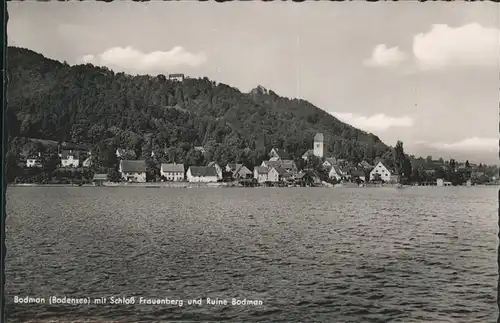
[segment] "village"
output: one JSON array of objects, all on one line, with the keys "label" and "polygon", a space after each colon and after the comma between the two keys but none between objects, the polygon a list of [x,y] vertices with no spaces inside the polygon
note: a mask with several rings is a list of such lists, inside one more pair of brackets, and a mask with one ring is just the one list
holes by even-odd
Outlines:
[{"label": "village", "polygon": [[[145,159],[138,160],[127,158],[131,155],[124,149],[117,149],[115,153],[118,160],[118,178],[111,179],[109,174],[96,172],[91,173],[91,183],[96,186],[101,186],[111,182],[118,183],[144,183],[148,182],[179,183],[227,183],[240,186],[268,186],[272,187],[317,186],[365,186],[375,184],[398,184],[401,177],[382,160],[375,160],[373,165],[364,160],[356,163],[325,154],[324,135],[318,132],[314,137],[311,148],[302,155],[302,159],[306,162],[315,159],[320,162],[320,171],[312,167],[299,168],[288,152],[284,149],[272,148],[268,154],[269,158],[251,169],[243,164],[237,163],[229,163],[225,165],[220,165],[213,161],[208,162],[205,166],[186,166],[180,163],[161,163],[158,177],[152,180],[147,178],[147,164]],[[66,144],[57,152],[60,159],[57,167],[61,170],[85,169],[91,172],[93,157],[90,149],[77,145]],[[38,155],[26,157],[24,168],[44,168],[40,152]],[[436,178],[413,184],[421,186],[451,186],[452,183],[441,178]],[[477,171],[473,171],[473,176],[461,185],[473,186],[473,177],[485,176]],[[423,171],[431,175],[436,171],[431,169]],[[471,164],[472,170],[477,169],[477,165]],[[493,182],[498,179],[492,178]]]}]

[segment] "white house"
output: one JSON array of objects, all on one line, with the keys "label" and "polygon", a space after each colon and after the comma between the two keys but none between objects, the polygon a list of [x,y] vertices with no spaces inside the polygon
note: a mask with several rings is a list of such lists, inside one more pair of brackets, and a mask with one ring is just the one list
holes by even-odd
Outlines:
[{"label": "white house", "polygon": [[314,138],[313,151],[314,156],[321,158],[324,156],[324,137],[322,133],[317,133]]},{"label": "white house", "polygon": [[284,149],[274,148],[269,152],[270,161],[283,160],[287,160],[291,159],[291,158],[290,154]]},{"label": "white house", "polygon": [[280,174],[278,170],[274,167],[270,167],[269,169],[268,167],[267,181],[270,182],[278,182],[280,178]]},{"label": "white house", "polygon": [[41,167],[43,166],[41,160],[41,153],[38,153],[38,156],[29,156],[26,161],[26,167],[30,167],[28,168],[35,167]]},{"label": "white house", "polygon": [[123,180],[130,182],[146,182],[146,164],[144,160],[120,160],[119,171]]},{"label": "white house", "polygon": [[176,74],[169,74],[169,80],[173,81],[180,82],[184,81],[185,77],[185,75],[183,74],[178,73]]},{"label": "white house", "polygon": [[385,182],[397,182],[398,180],[398,176],[386,166],[383,162],[379,161],[377,164],[370,173],[370,181],[374,181],[376,174],[379,174],[380,178],[381,179]]},{"label": "white house", "polygon": [[329,169],[333,166],[337,164],[336,158],[334,157],[327,157],[322,165],[325,169]]},{"label": "white house", "polygon": [[245,166],[243,164],[234,174],[234,178],[240,179],[244,179],[251,178],[253,173]]},{"label": "white house", "polygon": [[269,170],[267,167],[257,166],[254,168],[253,176],[254,174],[254,179],[256,179],[258,183],[263,183],[267,181],[267,178]]},{"label": "white house", "polygon": [[223,171],[221,167],[215,162],[211,162],[206,166],[210,167],[214,167],[216,169],[218,180],[222,180],[223,176]]},{"label": "white house", "polygon": [[218,176],[215,168],[214,167],[192,166],[191,165],[188,170],[186,175],[189,182],[217,182],[218,180]]},{"label": "white house", "polygon": [[268,161],[263,161],[261,164],[262,167],[268,167],[266,168],[276,167],[274,168],[279,167],[283,168],[288,172],[293,175],[297,173],[298,169],[294,161],[292,160],[276,160],[272,161],[270,160]]},{"label": "white house", "polygon": [[80,159],[79,155],[80,155],[78,151],[68,150],[62,150],[60,154],[61,160],[61,166],[64,167],[79,167],[80,163]]},{"label": "white house", "polygon": [[346,174],[339,166],[335,165],[333,165],[330,170],[329,173],[329,178],[334,179],[335,179],[338,181],[343,180],[341,179],[345,178]]},{"label": "white house", "polygon": [[185,173],[184,166],[183,164],[161,164],[160,173],[160,175],[164,177],[167,181],[183,181]]}]

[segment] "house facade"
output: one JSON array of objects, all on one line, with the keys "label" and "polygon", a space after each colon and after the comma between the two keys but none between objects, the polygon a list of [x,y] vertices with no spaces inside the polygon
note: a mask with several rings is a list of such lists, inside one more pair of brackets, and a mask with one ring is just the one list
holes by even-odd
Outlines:
[{"label": "house facade", "polygon": [[185,77],[185,75],[180,73],[175,73],[177,74],[169,74],[168,79],[169,77],[169,80],[177,82],[181,82],[184,81]]},{"label": "house facade", "polygon": [[40,168],[38,167],[43,167],[41,159],[41,153],[38,153],[38,156],[29,156],[26,160],[26,167],[30,168],[35,167]]},{"label": "house facade", "polygon": [[324,169],[329,169],[333,166],[337,164],[337,161],[335,157],[327,157],[323,163],[322,165]]},{"label": "house facade", "polygon": [[223,171],[221,167],[215,162],[211,162],[206,166],[210,167],[214,167],[216,170],[218,178],[218,180],[222,180],[223,178]]},{"label": "house facade", "polygon": [[210,182],[217,182],[218,180],[218,176],[216,171],[214,167],[202,166],[191,166],[188,170],[186,176],[188,181],[191,182],[201,182],[205,183]]},{"label": "house facade", "polygon": [[160,173],[160,175],[166,179],[168,181],[184,181],[185,173],[183,164],[161,164]]},{"label": "house facade", "polygon": [[234,178],[239,179],[244,179],[251,178],[253,174],[246,166],[243,165],[235,172],[234,177]]},{"label": "house facade", "polygon": [[293,175],[297,173],[298,169],[294,161],[292,160],[277,160],[273,161],[269,160],[270,161],[263,161],[261,164],[262,167],[272,168],[272,167],[276,168],[277,167],[283,168],[288,172]]},{"label": "house facade", "polygon": [[278,174],[278,181],[282,182],[285,181],[291,180],[292,178],[291,174],[288,171],[281,167],[276,167],[274,168]]},{"label": "house facade", "polygon": [[339,166],[335,165],[333,165],[330,170],[329,173],[329,178],[339,181],[343,180],[345,178],[346,174]]},{"label": "house facade", "polygon": [[274,148],[269,152],[269,156],[271,161],[282,160],[287,160],[291,159],[291,158],[290,154],[284,149]]},{"label": "house facade", "polygon": [[279,182],[280,176],[279,172],[277,171],[275,167],[270,167],[269,169],[268,167],[267,181],[270,182],[274,183]]},{"label": "house facade", "polygon": [[379,161],[370,173],[370,181],[372,181],[376,178],[377,174],[379,175],[381,179],[385,182],[397,182],[399,179],[399,177],[383,163],[384,162]]},{"label": "house facade", "polygon": [[146,165],[145,160],[121,160],[119,166],[119,173],[121,174],[121,178],[126,181],[131,182],[146,182]]},{"label": "house facade", "polygon": [[268,176],[268,172],[269,172],[268,168],[260,166],[255,166],[254,169],[253,173],[254,179],[256,179],[258,183],[263,183],[267,181]]},{"label": "house facade", "polygon": [[80,154],[78,151],[68,150],[62,150],[60,154],[61,162],[61,166],[64,167],[71,167],[76,168],[80,166]]}]

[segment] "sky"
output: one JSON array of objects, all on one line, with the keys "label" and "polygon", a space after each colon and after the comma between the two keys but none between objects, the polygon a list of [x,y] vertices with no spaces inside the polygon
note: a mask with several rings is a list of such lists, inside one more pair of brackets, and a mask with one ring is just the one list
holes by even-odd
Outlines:
[{"label": "sky", "polygon": [[420,156],[467,159],[473,162],[498,163],[499,139],[500,5],[488,2],[388,2],[384,3],[352,2],[235,2],[227,3],[205,2],[115,2],[110,3],[96,2],[8,2],[9,21],[7,27],[9,45],[29,48],[48,57],[73,64],[90,63],[133,74],[183,73],[191,77],[205,77],[236,87],[246,93],[260,84],[282,96],[305,99],[347,123],[376,135],[387,144],[394,146],[397,140],[403,141],[406,152]]}]

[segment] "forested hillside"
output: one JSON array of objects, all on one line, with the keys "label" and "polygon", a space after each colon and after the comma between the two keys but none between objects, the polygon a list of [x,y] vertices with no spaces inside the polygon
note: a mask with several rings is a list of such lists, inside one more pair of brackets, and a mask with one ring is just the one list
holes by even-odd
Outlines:
[{"label": "forested hillside", "polygon": [[272,91],[259,87],[248,93],[242,93],[236,88],[206,79],[186,79],[182,82],[169,81],[165,75],[149,76],[133,76],[88,64],[73,66],[46,58],[42,55],[26,49],[8,47],[8,115],[11,137],[24,137],[90,144],[98,151],[107,151],[119,147],[133,149],[143,156],[149,156],[152,149],[163,160],[181,162],[194,158],[200,162],[193,147],[202,145],[207,152],[204,161],[258,163],[264,158],[271,147],[285,148],[297,159],[312,146],[312,139],[316,132],[324,133],[328,152],[340,158],[371,160],[388,152],[388,147],[377,137],[343,123],[334,117],[306,101],[281,97]]}]

